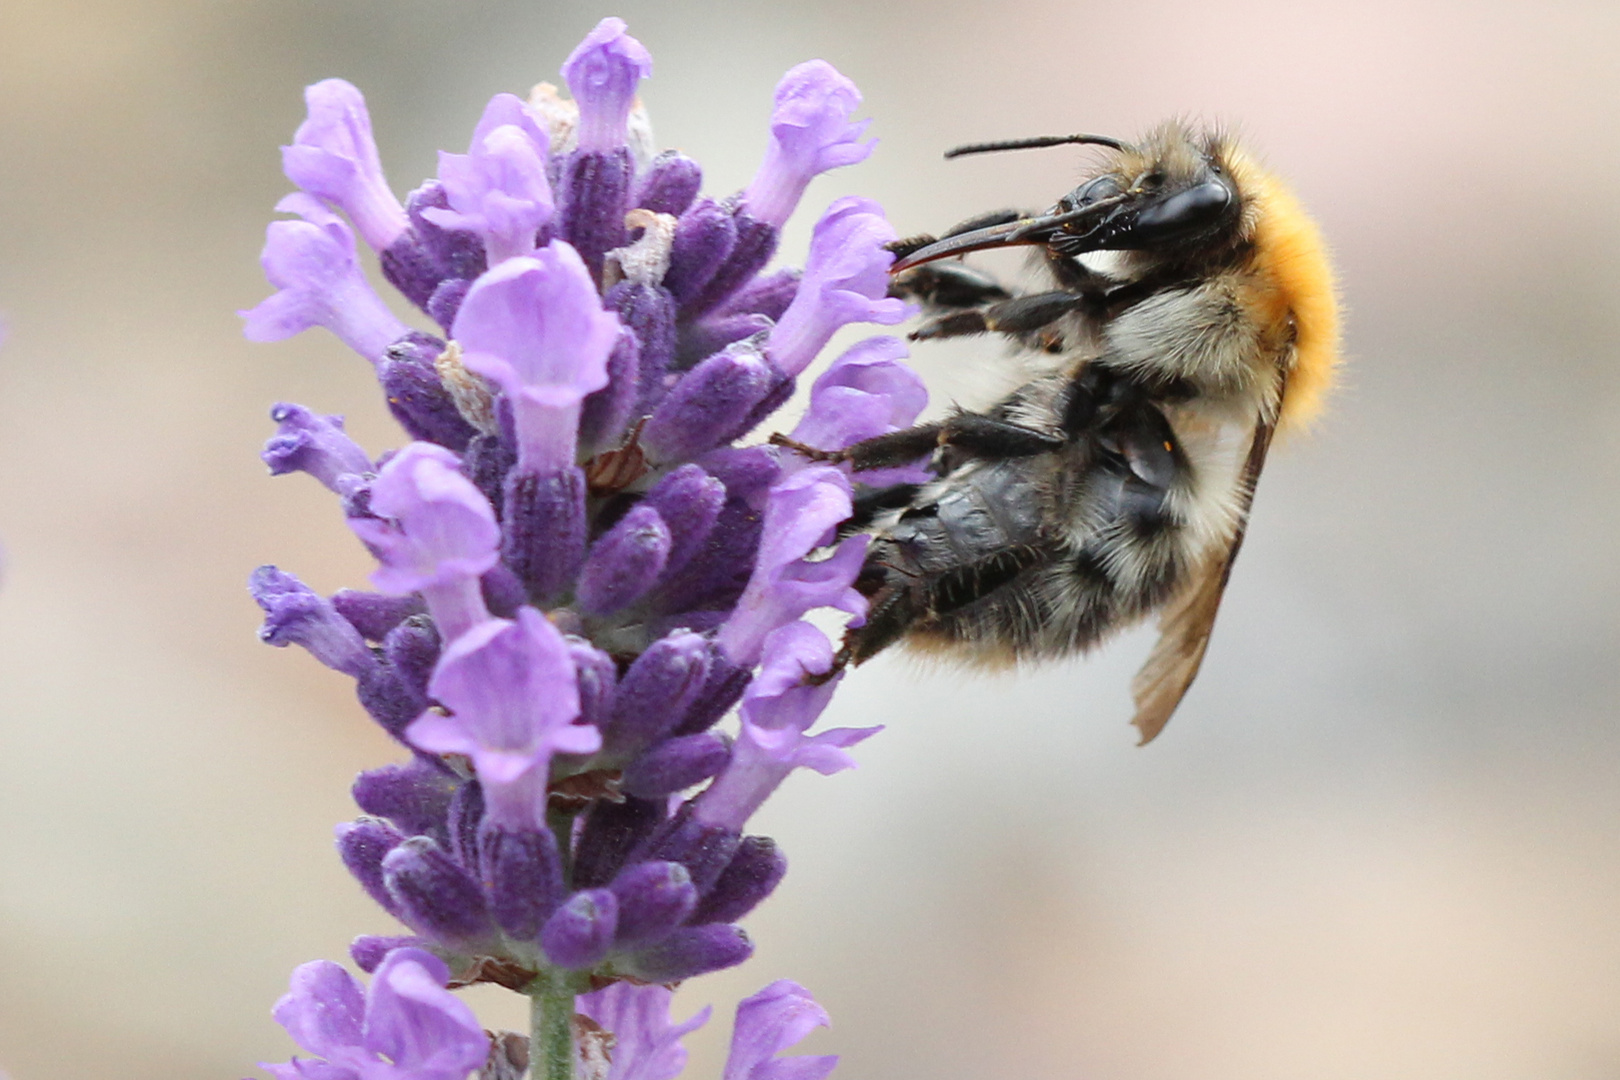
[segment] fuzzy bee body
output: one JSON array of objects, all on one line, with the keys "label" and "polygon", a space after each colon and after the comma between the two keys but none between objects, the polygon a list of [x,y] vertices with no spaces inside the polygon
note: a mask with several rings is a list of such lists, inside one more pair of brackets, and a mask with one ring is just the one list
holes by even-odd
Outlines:
[{"label": "fuzzy bee body", "polygon": [[[983,413],[968,412],[861,443],[833,456],[861,470],[912,462],[932,450],[933,482],[864,492],[851,526],[873,534],[859,588],[871,599],[868,620],[845,639],[845,659],[858,663],[899,641],[973,661],[996,663],[1070,655],[1158,611],[1162,637],[1134,686],[1143,742],[1157,735],[1197,673],[1273,432],[1310,418],[1329,384],[1337,356],[1337,313],[1331,274],[1316,228],[1283,188],[1228,139],[1171,123],[1133,146],[1086,135],[967,149],[998,149],[1066,142],[1100,142],[1110,150],[1093,173],[1044,215],[989,214],[944,237],[902,242],[893,292],[921,299],[929,316],[914,340],[994,331],[1061,360],[1057,371],[1034,379]],[[1055,288],[1020,297],[948,256],[1015,245],[1039,245]],[[1097,265],[1097,251],[1113,252],[1106,270]]]}]

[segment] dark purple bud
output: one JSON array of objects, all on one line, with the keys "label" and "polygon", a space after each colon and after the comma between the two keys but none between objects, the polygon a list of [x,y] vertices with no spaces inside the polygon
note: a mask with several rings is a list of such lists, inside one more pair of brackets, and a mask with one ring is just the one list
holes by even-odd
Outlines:
[{"label": "dark purple bud", "polygon": [[675,358],[675,367],[685,369],[732,344],[768,332],[773,325],[772,320],[762,315],[745,313],[741,314],[713,314],[687,324],[682,328]]},{"label": "dark purple bud", "polygon": [[425,209],[450,210],[448,195],[440,180],[430,179],[408,196],[406,203],[407,214],[420,243],[434,260],[444,279],[474,280],[488,268],[483,238],[474,230],[447,229],[422,216]]},{"label": "dark purple bud", "polygon": [[629,206],[629,193],[633,172],[631,156],[627,146],[603,150],[578,150],[569,156],[563,168],[561,188],[557,193],[557,215],[553,222],[561,238],[566,240],[576,249],[595,280],[600,283],[604,253],[622,246],[628,241],[624,219]]},{"label": "dark purple bud", "polygon": [[641,443],[655,460],[662,462],[685,461],[728,442],[743,433],[742,428],[757,407],[781,380],[781,376],[754,344],[742,341],[707,359],[682,376],[656,408],[642,433]]},{"label": "dark purple bud", "polygon": [[657,285],[626,281],[611,288],[604,298],[604,306],[618,313],[622,322],[635,336],[639,344],[638,365],[634,416],[649,412],[663,392],[663,378],[671,366],[676,346],[676,314],[675,301],[667,289]]},{"label": "dark purple bud", "polygon": [[698,904],[697,892],[686,869],[676,862],[650,862],[630,867],[613,882],[611,889],[618,901],[618,919],[615,943],[619,949],[649,943],[668,934],[684,922]]},{"label": "dark purple bud", "polygon": [[475,779],[466,782],[456,791],[447,810],[447,826],[449,849],[458,862],[465,868],[472,869],[480,866],[479,849],[479,836],[485,813],[485,801],[481,783]]},{"label": "dark purple bud", "polygon": [[682,304],[683,316],[690,318],[703,314],[719,306],[748,283],[764,268],[776,251],[779,233],[775,226],[752,217],[745,209],[738,209],[733,216],[737,239],[729,255],[700,292]]},{"label": "dark purple bud", "polygon": [[369,974],[374,972],[388,953],[398,948],[431,948],[431,944],[426,939],[413,935],[395,936],[362,935],[355,938],[349,948],[350,955],[358,968]]},{"label": "dark purple bud", "polygon": [[561,861],[554,836],[548,831],[539,829],[517,830],[486,821],[478,839],[482,871],[491,912],[500,928],[516,940],[531,941],[536,939],[542,926],[561,901],[566,892]]},{"label": "dark purple bud", "polygon": [[705,731],[723,717],[740,699],[753,677],[751,669],[737,665],[727,658],[722,650],[714,649],[711,653],[711,666],[703,688],[688,706],[684,720],[676,730],[675,735],[684,736]]},{"label": "dark purple bud", "polygon": [[685,866],[700,894],[706,893],[731,861],[740,843],[740,834],[735,830],[720,826],[708,825],[693,819],[687,803],[673,818],[653,834],[632,857],[633,861],[664,860],[678,862]]},{"label": "dark purple bud", "polygon": [[647,982],[671,983],[740,964],[752,955],[753,947],[746,933],[738,927],[723,924],[681,928],[657,943],[633,954],[624,964],[626,971]]},{"label": "dark purple bud", "polygon": [[357,698],[370,716],[388,733],[403,742],[403,730],[422,714],[429,704],[428,699],[404,680],[399,673],[390,667],[380,665],[359,678],[357,685]]},{"label": "dark purple bud", "polygon": [[662,282],[683,309],[702,291],[730,256],[737,243],[737,229],[732,213],[712,200],[704,198],[684,212],[678,222],[671,249],[669,267]]},{"label": "dark purple bud", "polygon": [[577,887],[603,887],[616,876],[629,853],[646,839],[666,819],[665,800],[650,800],[628,797],[623,802],[597,801],[589,811],[575,848],[574,882]]},{"label": "dark purple bud", "polygon": [[500,562],[480,578],[481,592],[487,608],[497,617],[512,618],[519,607],[526,603],[528,599],[522,583],[510,569]]},{"label": "dark purple bud", "polygon": [[379,253],[379,266],[385,278],[414,304],[425,310],[432,295],[443,279],[442,270],[411,229],[406,229],[392,244]]},{"label": "dark purple bud", "polygon": [[722,736],[706,732],[666,739],[625,768],[620,789],[625,793],[648,799],[669,795],[686,789],[714,776],[725,766],[730,756],[730,742]]},{"label": "dark purple bud", "polygon": [[719,308],[717,313],[731,315],[748,313],[764,315],[773,321],[779,320],[797,294],[802,272],[796,269],[786,268],[770,274],[760,276],[740,290],[729,300]]},{"label": "dark purple bud", "polygon": [[526,585],[530,595],[543,602],[559,595],[574,581],[584,560],[586,533],[585,501],[586,483],[582,470],[572,465],[539,472],[513,470],[507,474],[505,485],[502,558]]},{"label": "dark purple bud", "polygon": [[593,544],[580,574],[576,594],[579,608],[589,615],[606,616],[618,612],[637,601],[650,589],[664,569],[671,548],[671,536],[668,528],[656,510],[639,503]]},{"label": "dark purple bud", "polygon": [[634,205],[656,212],[679,216],[687,210],[701,188],[703,171],[696,161],[674,150],[666,150],[655,157],[641,177],[633,201]]},{"label": "dark purple bud", "polygon": [[425,607],[419,595],[392,596],[366,591],[343,589],[331,596],[333,607],[369,641],[381,642],[389,632],[410,616],[425,613]]},{"label": "dark purple bud", "polygon": [[764,507],[769,487],[781,477],[782,467],[779,451],[769,446],[750,446],[746,447],[722,447],[705,456],[700,463],[704,469],[721,481],[730,497],[748,500],[751,504]]},{"label": "dark purple bud", "polygon": [[688,631],[678,631],[653,643],[633,662],[618,685],[611,721],[603,730],[602,758],[615,762],[629,762],[674,729],[684,717],[687,706],[703,686],[709,669],[711,649],[706,639]]},{"label": "dark purple bud", "polygon": [[548,918],[540,932],[540,942],[547,959],[559,966],[576,970],[590,968],[605,958],[613,942],[617,920],[617,899],[611,891],[604,889],[590,889],[575,894]]},{"label": "dark purple bud", "polygon": [[438,444],[458,453],[464,450],[477,432],[462,416],[438,375],[435,362],[446,346],[442,340],[414,331],[388,347],[377,366],[378,377],[386,394],[391,412],[414,439]]},{"label": "dark purple bud", "polygon": [[571,660],[575,668],[578,685],[580,708],[577,722],[600,728],[609,721],[617,680],[617,666],[609,655],[582,638],[569,636],[566,640]]},{"label": "dark purple bud", "polygon": [[749,913],[774,890],[786,873],[787,862],[773,839],[761,836],[744,837],[731,861],[698,905],[690,920],[693,925],[736,922]]},{"label": "dark purple bud", "polygon": [[259,567],[250,577],[249,590],[266,615],[259,632],[260,640],[279,648],[298,643],[325,666],[357,678],[374,673],[378,665],[375,657],[352,624],[341,616],[331,602],[308,588],[294,576],[269,565]]},{"label": "dark purple bud", "polygon": [[454,946],[486,940],[493,930],[479,883],[429,837],[415,837],[402,842],[382,860],[384,881],[397,906],[399,917],[414,929],[438,941]]},{"label": "dark purple bud", "polygon": [[703,548],[717,520],[727,494],[725,486],[697,465],[689,464],[675,469],[660,480],[646,495],[642,504],[656,510],[667,526],[671,537],[671,546],[664,570],[665,575],[678,570]]},{"label": "dark purple bud", "polygon": [[795,391],[796,381],[793,376],[782,375],[739,427],[735,438],[753,429],[787,403]]},{"label": "dark purple bud", "polygon": [[586,396],[581,409],[578,440],[587,453],[615,447],[633,416],[639,392],[638,387],[641,365],[641,347],[637,337],[627,328],[621,328],[613,348],[606,361],[608,384]]},{"label": "dark purple bud", "polygon": [[423,614],[411,617],[388,633],[382,644],[383,653],[388,665],[408,687],[423,698],[427,698],[427,686],[440,652],[440,641],[437,629],[431,619]]},{"label": "dark purple bud", "polygon": [[472,280],[463,278],[451,278],[440,283],[427,301],[426,310],[430,317],[447,331],[451,327],[472,284]]},{"label": "dark purple bud", "polygon": [[[495,509],[498,517],[504,514],[505,482],[507,475],[516,462],[516,451],[511,437],[480,434],[472,439],[464,453],[463,466],[469,478]],[[509,418],[510,408],[501,409]],[[503,398],[500,405],[507,405]]]},{"label": "dark purple bud", "polygon": [[356,803],[365,814],[388,819],[406,835],[429,835],[441,838],[445,836],[446,815],[460,782],[454,776],[426,761],[418,759],[406,763],[389,765],[363,772],[355,780],[351,792]]},{"label": "dark purple bud", "polygon": [[728,498],[702,551],[678,572],[670,574],[662,584],[656,602],[660,610],[667,612],[714,611],[728,609],[741,596],[749,578],[761,535],[763,516],[743,498]]},{"label": "dark purple bud", "polygon": [[375,902],[391,914],[400,917],[401,909],[386,887],[383,863],[392,850],[405,840],[404,836],[389,823],[375,819],[361,819],[355,822],[340,825],[335,829],[338,851],[344,864]]}]

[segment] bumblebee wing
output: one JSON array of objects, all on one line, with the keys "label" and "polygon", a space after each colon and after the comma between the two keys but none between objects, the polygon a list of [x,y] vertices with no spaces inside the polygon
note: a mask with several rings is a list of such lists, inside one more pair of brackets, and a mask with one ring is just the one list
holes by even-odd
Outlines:
[{"label": "bumblebee wing", "polygon": [[1164,609],[1159,619],[1160,637],[1131,685],[1136,709],[1132,722],[1140,734],[1139,746],[1147,744],[1162,731],[1198,673],[1232,567],[1245,536],[1256,481],[1262,469],[1274,430],[1274,421],[1262,420],[1256,427],[1244,468],[1238,521],[1228,548],[1209,557],[1193,572],[1187,585]]}]

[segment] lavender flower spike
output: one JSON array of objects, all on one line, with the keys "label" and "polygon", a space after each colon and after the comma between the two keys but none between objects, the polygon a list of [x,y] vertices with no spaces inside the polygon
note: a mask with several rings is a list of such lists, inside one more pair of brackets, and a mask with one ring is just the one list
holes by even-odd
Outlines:
[{"label": "lavender flower spike", "polygon": [[685,1068],[689,1056],[679,1040],[685,1035],[703,1026],[711,1016],[712,1008],[706,1007],[684,1022],[673,1023],[669,1015],[674,992],[664,986],[618,982],[598,991],[580,996],[576,1001],[576,1009],[614,1036],[614,1044],[611,1053],[611,1066],[602,1080],[675,1080]]},{"label": "lavender flower spike", "polygon": [[864,616],[867,602],[852,586],[863,562],[867,538],[861,535],[842,542],[832,556],[819,561],[807,561],[804,557],[827,541],[834,526],[848,518],[852,509],[849,480],[836,467],[818,466],[801,470],[773,485],[767,496],[763,531],[754,570],[737,608],[719,630],[717,641],[730,659],[741,666],[751,666],[759,660],[764,641],[771,632],[817,607],[834,607],[856,616]]},{"label": "lavender flower spike", "polygon": [[780,228],[793,212],[810,180],[822,172],[863,161],[871,152],[876,140],[859,142],[870,121],[850,123],[847,118],[863,100],[854,83],[823,60],[812,60],[792,68],[777,85],[771,123],[771,140],[761,165],[743,197],[752,216]]},{"label": "lavender flower spike", "polygon": [[793,376],[804,370],[839,328],[851,322],[900,323],[914,312],[903,300],[887,298],[888,270],[895,257],[883,247],[898,236],[876,203],[853,196],[836,200],[815,225],[804,275],[794,299],[771,332],[768,353],[782,371]]},{"label": "lavender flower spike", "polygon": [[444,962],[429,953],[416,948],[398,948],[384,958],[366,990],[336,962],[316,961],[300,966],[292,976],[290,992],[277,1002],[273,1015],[301,1047],[325,1060],[262,1065],[278,1080],[462,1080],[488,1056],[488,1039],[470,1008],[444,988],[450,974]]},{"label": "lavender flower spike", "polygon": [[576,251],[564,241],[554,241],[531,257],[510,259],[482,275],[473,285],[454,320],[453,335],[462,345],[464,366],[497,382],[513,404],[520,468],[531,471],[573,464],[581,404],[585,396],[607,384],[606,361],[621,328],[617,316],[604,310],[594,283]]},{"label": "lavender flower spike", "polygon": [[564,63],[562,73],[579,107],[578,148],[582,151],[603,151],[626,145],[628,120],[639,81],[651,75],[652,59],[639,41],[625,33],[626,25],[622,19],[607,16],[590,32]]},{"label": "lavender flower spike", "polygon": [[572,723],[579,714],[578,686],[566,641],[535,608],[522,607],[515,621],[487,620],[461,635],[445,650],[429,686],[429,693],[452,710],[450,717],[428,711],[405,731],[408,741],[429,752],[465,754],[472,759],[493,821],[514,828],[543,827],[549,762],[554,753],[591,754],[601,746],[597,729]]},{"label": "lavender flower spike", "polygon": [[740,733],[725,771],[693,802],[692,819],[703,825],[740,831],[750,816],[796,767],[809,767],[825,776],[854,766],[855,762],[844,750],[880,731],[882,727],[832,729],[812,736],[804,734],[825,707],[841,675],[817,685],[804,676],[826,674],[832,666],[832,647],[823,634],[810,624],[799,620],[773,632],[765,643],[765,665],[746,693],[740,708]]},{"label": "lavender flower spike", "polygon": [[394,315],[370,287],[359,265],[353,234],[346,222],[310,195],[295,193],[282,198],[275,210],[299,215],[303,221],[275,221],[268,226],[261,261],[267,279],[279,290],[251,309],[237,313],[244,319],[244,337],[257,342],[278,341],[315,326],[324,326],[375,365],[390,344],[409,333],[409,328]]},{"label": "lavender flower spike", "polygon": [[328,79],[305,88],[308,117],[295,132],[293,144],[282,148],[283,171],[302,190],[344,211],[369,245],[380,253],[393,244],[409,227],[406,212],[388,186],[381,167],[364,98],[356,87],[342,79]]},{"label": "lavender flower spike", "polygon": [[371,489],[370,505],[377,518],[350,518],[349,525],[383,563],[371,578],[380,591],[397,594],[422,592],[443,639],[448,642],[489,616],[479,589],[479,578],[496,564],[499,534],[489,502],[459,470],[459,458],[446,449],[429,443],[411,443],[382,467]]},{"label": "lavender flower spike", "polygon": [[482,237],[490,266],[510,257],[531,254],[538,230],[552,218],[555,203],[546,172],[547,135],[520,99],[506,93],[491,100],[466,155],[439,153],[439,174],[450,208],[425,207],[421,212],[425,219],[445,229],[477,232]]},{"label": "lavender flower spike", "polygon": [[271,409],[271,418],[278,423],[278,432],[266,444],[261,456],[273,476],[299,471],[307,472],[336,494],[347,495],[364,475],[372,471],[372,463],[365,453],[346,433],[341,416],[323,416],[297,404],[279,403]]},{"label": "lavender flower spike", "polygon": [[776,1055],[798,1043],[815,1028],[831,1026],[828,1014],[802,986],[789,980],[778,980],[738,1005],[731,1047],[721,1080],[821,1080],[832,1072],[838,1061],[837,1055],[807,1056],[779,1059]]}]

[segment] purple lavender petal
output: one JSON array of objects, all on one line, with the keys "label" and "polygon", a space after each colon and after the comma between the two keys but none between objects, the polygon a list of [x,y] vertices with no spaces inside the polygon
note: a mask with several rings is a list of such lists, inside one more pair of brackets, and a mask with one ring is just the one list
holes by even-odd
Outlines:
[{"label": "purple lavender petal", "polygon": [[711,199],[702,199],[680,215],[671,248],[669,265],[663,283],[682,308],[698,297],[728,259],[737,244],[737,223],[731,212]]},{"label": "purple lavender petal", "polygon": [[576,997],[576,1009],[615,1036],[611,1070],[603,1080],[676,1080],[685,1068],[688,1056],[679,1039],[706,1023],[711,1013],[707,1007],[683,1023],[672,1024],[668,1015],[674,993],[668,987],[657,985],[639,985],[620,981],[603,989]]},{"label": "purple lavender petal", "polygon": [[671,548],[670,530],[656,510],[644,503],[634,507],[593,545],[581,571],[576,591],[579,609],[586,614],[604,617],[618,612],[639,600],[657,580],[666,565]]},{"label": "purple lavender petal", "polygon": [[268,441],[261,456],[273,476],[299,471],[307,472],[332,491],[343,495],[349,477],[359,477],[372,471],[371,461],[364,452],[344,431],[343,416],[319,416],[303,406],[287,403],[279,403],[271,409],[271,417],[278,425],[277,434]]},{"label": "purple lavender petal", "polygon": [[786,875],[787,863],[773,839],[761,836],[748,836],[743,838],[735,855],[687,921],[694,925],[719,922],[732,923],[739,921],[768,896]]},{"label": "purple lavender petal", "polygon": [[325,1057],[341,1059],[362,1046],[366,1006],[365,996],[357,981],[339,965],[330,961],[316,960],[296,968],[290,981],[290,992],[277,1002],[272,1014],[300,1047]]},{"label": "purple lavender petal", "polygon": [[753,954],[753,946],[746,933],[739,927],[718,924],[678,929],[655,944],[633,954],[625,960],[624,966],[630,973],[649,982],[671,983],[737,965],[748,959]]},{"label": "purple lavender petal", "polygon": [[909,354],[903,342],[893,337],[881,336],[862,340],[838,357],[812,387],[810,406],[791,436],[796,440],[827,451],[841,449],[859,441],[910,426],[927,403],[927,392],[919,376],[900,360]]},{"label": "purple lavender petal", "polygon": [[385,885],[383,863],[390,852],[405,840],[405,836],[386,822],[374,819],[363,820],[336,826],[335,835],[340,858],[371,898],[392,915],[400,918],[402,910]]},{"label": "purple lavender petal", "polygon": [[489,264],[533,250],[538,231],[554,214],[554,201],[545,170],[549,141],[544,130],[521,100],[510,94],[497,95],[488,105],[465,156],[440,152],[439,173],[449,205],[447,209],[423,208],[422,217],[443,229],[473,231],[483,237]]},{"label": "purple lavender petal", "polygon": [[399,1080],[464,1080],[467,1072],[483,1063],[488,1055],[488,1038],[470,1007],[444,989],[449,973],[442,960],[422,950],[405,948],[388,954],[374,975],[368,997],[365,1030],[366,1046],[397,1068]]},{"label": "purple lavender petal", "polygon": [[463,288],[487,269],[483,238],[475,232],[443,229],[422,215],[430,210],[449,210],[450,204],[444,187],[438,180],[427,180],[407,197],[406,208],[410,228],[387,249],[379,253],[379,264],[387,280],[416,305],[426,311],[447,328],[450,320],[437,318],[432,300],[440,290],[459,282]]},{"label": "purple lavender petal", "polygon": [[859,142],[869,122],[849,123],[848,118],[863,100],[854,83],[823,60],[812,60],[792,68],[777,85],[771,123],[771,139],[763,162],[744,195],[746,203],[755,217],[780,227],[793,212],[810,180],[819,173],[865,160],[876,141]]},{"label": "purple lavender petal", "polygon": [[489,939],[494,933],[483,894],[477,882],[430,837],[413,837],[397,845],[382,861],[382,874],[388,893],[394,900],[400,918],[419,933],[452,947],[462,947]]},{"label": "purple lavender petal", "polygon": [[666,150],[659,154],[641,175],[632,200],[634,205],[658,213],[665,213],[680,217],[691,205],[702,186],[702,170],[697,162],[678,151]]},{"label": "purple lavender petal", "polygon": [[800,1042],[816,1028],[830,1026],[830,1017],[802,986],[788,980],[779,980],[738,1005],[732,1042],[722,1080],[821,1080],[833,1070],[839,1059],[835,1056],[804,1056],[778,1060],[776,1056]]},{"label": "purple lavender petal", "polygon": [[586,556],[586,508],[587,486],[583,471],[574,465],[532,470],[515,466],[505,477],[503,559],[535,597],[548,602],[564,593],[576,578]]},{"label": "purple lavender petal", "polygon": [[424,613],[426,609],[418,596],[392,596],[361,590],[340,589],[330,598],[337,611],[356,628],[367,641],[380,642],[397,626],[411,616]]},{"label": "purple lavender petal", "polygon": [[613,882],[611,889],[619,901],[615,943],[617,948],[644,946],[670,933],[686,919],[698,904],[697,891],[685,866],[670,862],[642,863],[628,869]]},{"label": "purple lavender petal", "polygon": [[667,738],[625,768],[621,784],[621,791],[644,798],[654,798],[682,791],[716,775],[729,760],[730,742],[722,736],[707,732],[697,734]]},{"label": "purple lavender petal", "polygon": [[831,556],[812,563],[804,557],[827,541],[833,528],[851,515],[849,480],[836,468],[819,466],[804,469],[774,484],[769,493],[760,548],[752,576],[735,612],[720,630],[717,641],[733,661],[747,667],[757,661],[766,635],[817,607],[835,607],[857,617],[865,615],[866,600],[852,587],[863,563],[867,537],[854,537],[841,543]]},{"label": "purple lavender petal", "polygon": [[678,631],[651,644],[631,665],[618,685],[611,721],[603,732],[602,752],[605,759],[618,764],[629,761],[673,730],[681,722],[686,707],[705,684],[710,660],[710,644],[700,635],[685,631]]},{"label": "purple lavender petal", "polygon": [[875,202],[850,196],[834,202],[814,227],[805,273],[794,300],[780,318],[770,336],[769,355],[782,371],[795,375],[806,368],[838,329],[851,322],[872,322],[889,325],[904,321],[913,311],[904,301],[887,297],[888,269],[895,257],[883,247],[898,236]]},{"label": "purple lavender petal", "polygon": [[573,465],[581,401],[607,383],[606,361],[619,332],[618,317],[603,309],[595,287],[576,251],[566,243],[553,242],[530,257],[508,259],[482,276],[471,288],[456,318],[453,331],[462,348],[465,367],[498,383],[514,407],[520,463],[534,469]]},{"label": "purple lavender petal", "polygon": [[444,837],[446,818],[453,797],[464,784],[438,766],[417,759],[404,764],[394,764],[361,772],[351,787],[351,794],[359,808],[368,815],[387,819],[407,835],[427,835]]},{"label": "purple lavender petal", "polygon": [[458,453],[462,452],[478,433],[462,415],[438,374],[436,360],[445,348],[445,343],[438,338],[412,331],[386,349],[377,367],[378,379],[385,393],[390,411],[414,439],[437,444]]},{"label": "purple lavender petal", "polygon": [[372,248],[379,252],[388,248],[408,227],[405,211],[387,185],[379,159],[365,102],[359,90],[342,79],[328,79],[305,88],[308,117],[295,132],[293,144],[282,148],[283,171],[300,189],[341,209]]},{"label": "purple lavender petal", "polygon": [[353,235],[345,222],[310,195],[294,194],[281,199],[276,211],[299,214],[301,221],[274,221],[268,226],[261,261],[267,279],[279,290],[249,310],[238,312],[244,321],[243,334],[251,341],[267,342],[285,339],[311,327],[324,326],[375,365],[389,344],[408,333],[410,328],[393,315],[366,280],[358,262]]},{"label": "purple lavender petal", "polygon": [[584,151],[604,151],[625,145],[627,123],[639,81],[652,75],[652,58],[639,41],[625,33],[626,25],[622,19],[609,17],[603,19],[572,52],[562,67],[562,74],[579,108],[578,145]]},{"label": "purple lavender petal", "polygon": [[675,462],[689,459],[735,438],[756,407],[781,380],[781,375],[751,342],[741,342],[705,360],[684,375],[657,407],[642,432],[641,443],[657,462]]},{"label": "purple lavender petal", "polygon": [[665,819],[665,799],[647,800],[631,796],[620,803],[599,800],[589,811],[575,848],[574,883],[580,887],[598,887],[607,885],[619,871],[625,860]]},{"label": "purple lavender petal", "polygon": [[249,587],[254,599],[267,615],[259,633],[260,640],[278,647],[298,643],[326,666],[357,678],[377,667],[376,659],[352,624],[342,617],[330,601],[311,590],[295,577],[272,566],[262,566],[251,575]]},{"label": "purple lavender petal", "polygon": [[586,969],[594,966],[605,958],[612,944],[617,924],[617,899],[611,891],[604,889],[589,889],[576,894],[554,912],[546,922],[540,934],[540,942],[546,956],[553,964],[570,969]]},{"label": "purple lavender petal", "polygon": [[413,935],[384,936],[380,935],[360,935],[350,943],[349,953],[356,966],[366,973],[374,973],[389,953],[398,948],[424,948],[429,945],[426,939]]},{"label": "purple lavender petal", "polygon": [[669,555],[665,565],[665,574],[678,570],[702,549],[714,527],[726,497],[726,487],[717,479],[709,475],[699,465],[689,464],[675,469],[661,479],[645,496],[643,504],[656,510],[668,528],[671,538]]},{"label": "purple lavender petal", "polygon": [[479,835],[480,866],[485,883],[491,912],[500,928],[516,940],[531,941],[537,938],[541,927],[562,900],[566,892],[562,864],[555,838],[548,828],[512,829],[492,821],[486,821]]}]

